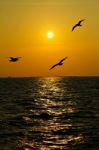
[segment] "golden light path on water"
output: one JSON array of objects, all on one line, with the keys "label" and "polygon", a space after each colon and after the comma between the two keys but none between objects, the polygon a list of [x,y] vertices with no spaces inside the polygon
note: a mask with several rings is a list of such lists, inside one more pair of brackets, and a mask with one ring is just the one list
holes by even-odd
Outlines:
[{"label": "golden light path on water", "polygon": [[[62,100],[64,96],[64,94],[68,91],[65,91],[59,83],[60,82],[60,78],[55,78],[49,77],[51,78],[44,78],[43,82],[42,83],[42,90],[40,91],[39,92],[41,96],[41,97],[45,97],[46,98],[42,98],[42,102],[44,102],[43,104],[47,109],[48,107],[48,111],[52,113],[56,113],[54,114],[58,115],[64,112],[71,113],[75,112],[76,111],[75,108],[75,102],[68,101],[67,104],[68,107],[64,107],[63,108],[64,104],[65,99],[64,101]],[[54,106],[61,107],[55,111],[57,112],[55,112],[54,108],[53,110],[53,105]],[[53,97],[53,100],[52,101],[52,96],[55,97],[55,101]]]},{"label": "golden light path on water", "polygon": [[[48,150],[61,149],[68,148],[68,145],[72,144],[83,143],[84,139],[83,134],[78,132],[79,133],[75,133],[76,129],[77,130],[75,126],[75,120],[73,124],[73,122],[69,116],[77,112],[76,103],[75,101],[67,100],[66,97],[67,94],[67,97],[73,96],[69,93],[68,88],[64,83],[61,78],[39,78],[37,91],[36,92],[35,104],[37,104],[38,108],[29,110],[32,115],[33,116],[37,116],[33,118],[31,117],[24,117],[24,120],[28,123],[33,123],[33,127],[29,127],[27,132],[28,134],[28,132],[33,134],[38,133],[36,136],[40,136],[42,137],[40,141],[39,142],[35,139],[29,141],[28,139],[23,139],[19,142],[23,145],[24,145],[25,150],[30,150],[31,148],[35,148],[37,145],[39,148],[39,150]],[[36,123],[37,125],[35,126],[34,124]],[[31,96],[33,96],[32,94],[31,92]],[[34,137],[37,138],[39,137]]]}]

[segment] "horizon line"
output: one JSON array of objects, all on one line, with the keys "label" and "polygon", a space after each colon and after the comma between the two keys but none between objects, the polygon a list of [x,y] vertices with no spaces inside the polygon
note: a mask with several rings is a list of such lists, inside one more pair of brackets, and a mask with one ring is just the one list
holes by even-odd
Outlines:
[{"label": "horizon line", "polygon": [[0,76],[0,78],[40,78],[38,77],[46,78],[53,77],[51,78],[58,77],[99,77],[99,75],[76,75],[64,76],[66,75],[62,76],[42,76],[38,75],[40,76]]}]

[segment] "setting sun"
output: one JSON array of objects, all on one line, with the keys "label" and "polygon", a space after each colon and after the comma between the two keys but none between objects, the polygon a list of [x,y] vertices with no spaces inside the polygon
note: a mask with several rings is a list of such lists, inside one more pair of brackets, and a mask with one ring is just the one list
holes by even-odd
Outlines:
[{"label": "setting sun", "polygon": [[53,32],[48,32],[47,37],[49,38],[53,38],[54,35]]}]

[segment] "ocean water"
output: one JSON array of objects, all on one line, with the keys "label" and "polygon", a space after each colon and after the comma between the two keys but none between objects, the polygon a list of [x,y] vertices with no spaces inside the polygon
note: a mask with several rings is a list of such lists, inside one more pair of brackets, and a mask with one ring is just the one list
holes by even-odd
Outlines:
[{"label": "ocean water", "polygon": [[39,77],[35,78],[0,78],[0,150],[88,150],[99,150],[99,77],[54,77],[56,78],[51,77],[47,78]]}]

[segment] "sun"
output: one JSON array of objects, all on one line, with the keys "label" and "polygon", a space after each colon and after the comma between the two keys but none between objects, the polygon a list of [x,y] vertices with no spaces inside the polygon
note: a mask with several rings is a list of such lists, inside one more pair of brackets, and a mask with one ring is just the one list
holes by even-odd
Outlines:
[{"label": "sun", "polygon": [[47,35],[47,37],[51,39],[51,38],[55,37],[54,36],[53,32],[48,32]]}]

